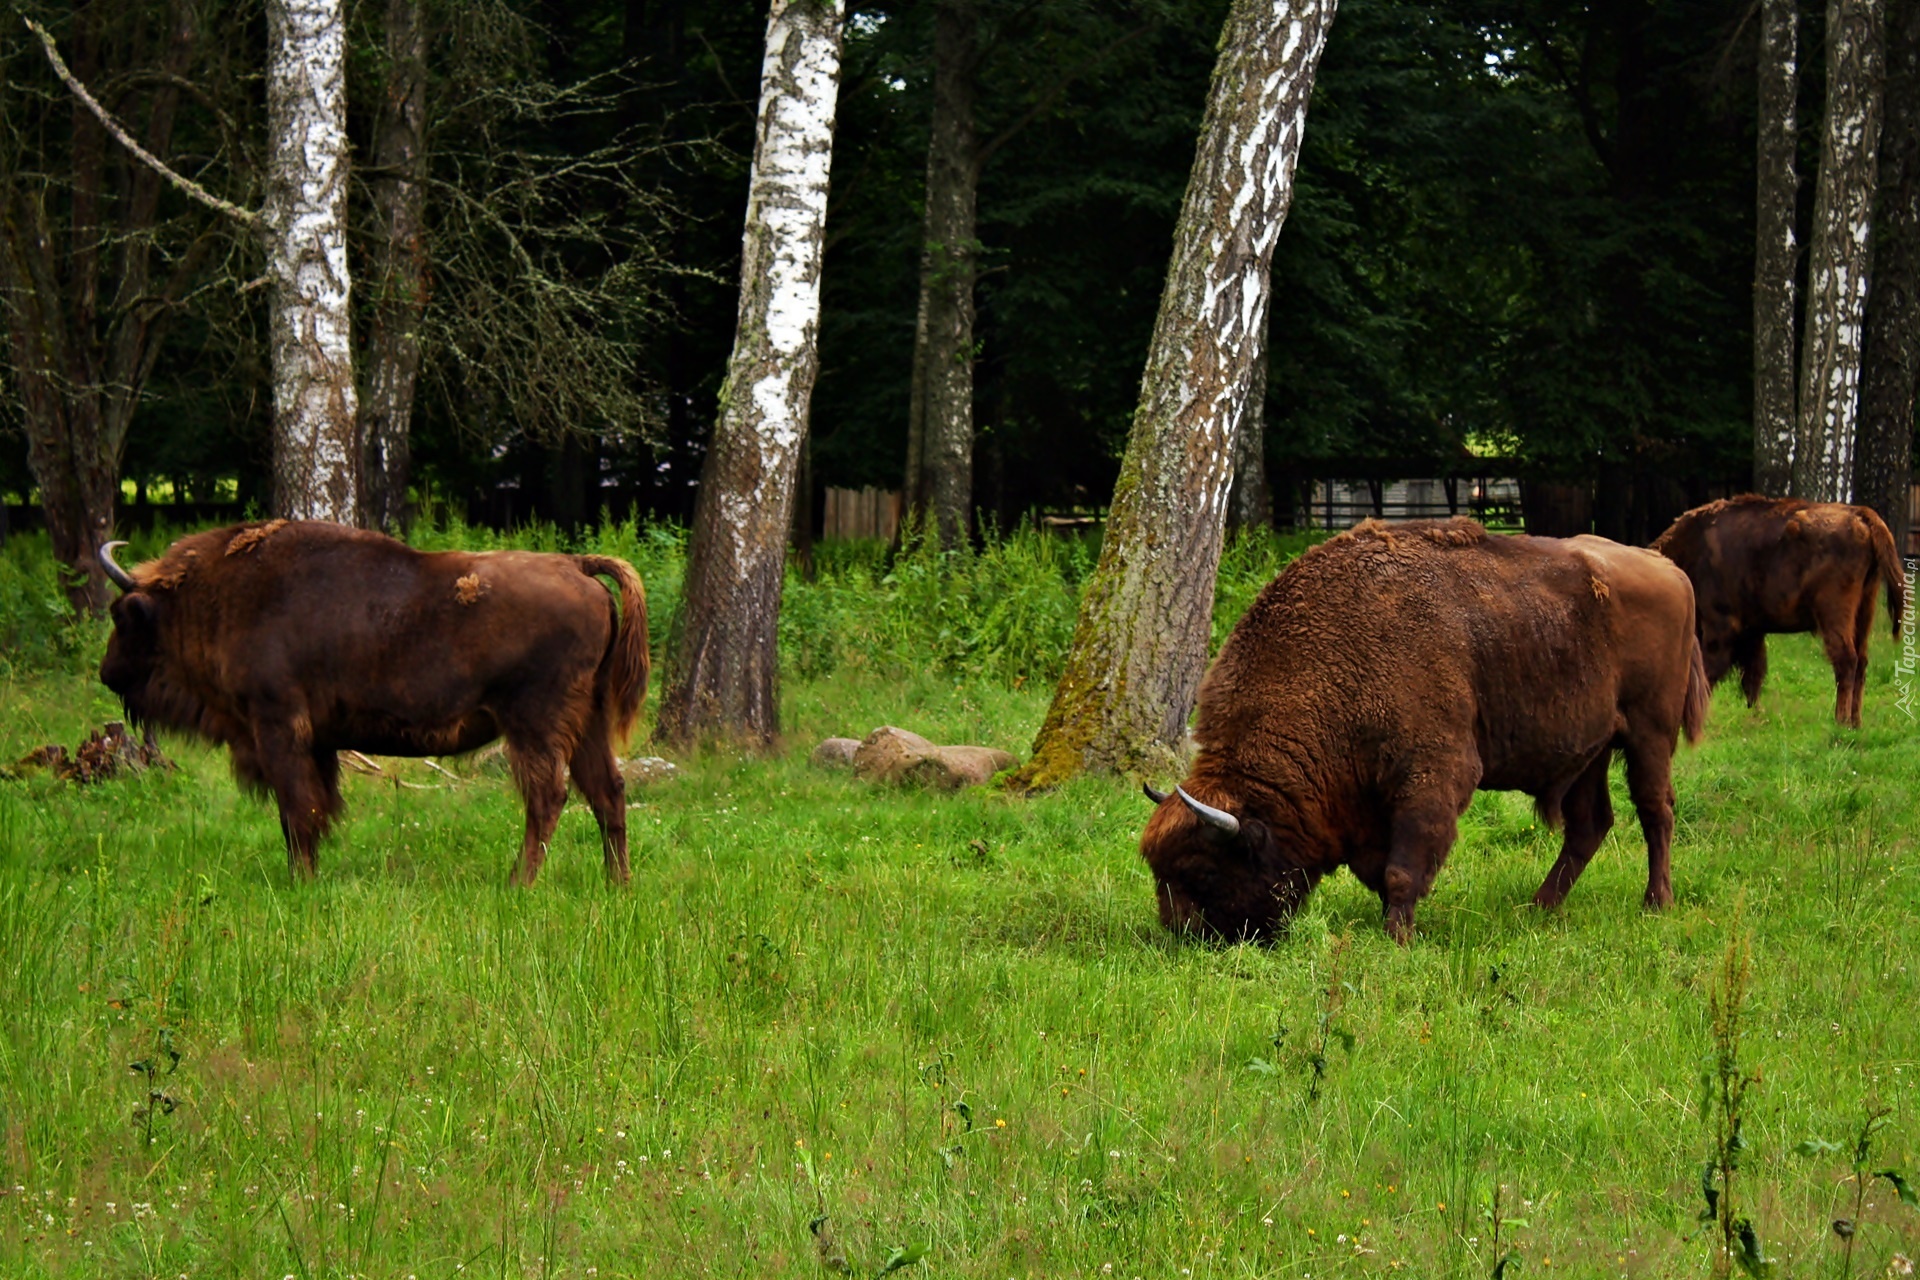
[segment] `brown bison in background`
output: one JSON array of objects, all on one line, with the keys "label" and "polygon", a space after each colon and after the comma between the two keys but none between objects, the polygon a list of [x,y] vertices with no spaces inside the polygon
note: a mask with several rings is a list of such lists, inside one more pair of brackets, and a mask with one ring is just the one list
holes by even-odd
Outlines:
[{"label": "brown bison in background", "polygon": [[1489,536],[1476,522],[1460,519],[1389,526],[1372,520],[1307,552],[1267,586],[1226,642],[1201,686],[1194,734],[1201,748],[1178,797],[1162,797],[1141,838],[1166,927],[1234,938],[1265,938],[1283,926],[1321,877],[1344,864],[1383,900],[1388,933],[1402,943],[1456,837],[1456,822],[1478,788],[1531,793],[1546,821],[1565,820],[1565,843],[1534,902],[1558,905],[1613,824],[1606,771],[1619,748],[1648,847],[1647,907],[1670,903],[1669,847],[1674,823],[1670,764],[1679,731],[1698,736],[1709,692],[1694,632],[1692,592],[1680,571],[1657,555],[1590,536],[1565,539]]},{"label": "brown bison in background", "polygon": [[[273,521],[192,534],[129,574],[113,563],[110,543],[101,560],[124,594],[110,606],[114,628],[99,674],[137,722],[175,729],[227,746],[240,783],[275,794],[294,876],[314,875],[317,844],[340,809],[338,752],[350,749],[403,757],[460,753],[503,736],[528,817],[514,882],[532,884],[565,801],[569,774],[590,803],[602,833],[607,875],[623,883],[629,874],[623,785],[612,748],[631,732],[649,675],[643,584],[628,563],[615,558],[522,552],[418,552],[385,536],[326,523]],[[605,587],[593,575],[606,575],[618,585],[619,610]]]},{"label": "brown bison in background", "polygon": [[1836,678],[1835,721],[1859,728],[1861,704],[1876,579],[1884,584],[1894,635],[1899,635],[1905,593],[1901,566],[1888,527],[1871,508],[1748,495],[1706,504],[1683,514],[1651,545],[1686,571],[1696,594],[1698,627],[1709,681],[1716,686],[1733,666],[1742,669],[1742,689],[1750,706],[1757,701],[1766,673],[1765,636],[1775,632],[1819,632]]}]

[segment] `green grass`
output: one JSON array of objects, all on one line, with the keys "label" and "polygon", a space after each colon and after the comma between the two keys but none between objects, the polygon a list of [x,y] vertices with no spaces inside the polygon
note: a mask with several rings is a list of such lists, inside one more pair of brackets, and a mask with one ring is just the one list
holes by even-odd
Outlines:
[{"label": "green grass", "polygon": [[[934,606],[935,588],[865,554],[790,587],[815,646],[789,635],[785,751],[769,761],[711,754],[635,794],[632,888],[605,888],[591,816],[570,804],[538,887],[504,889],[522,815],[504,779],[475,771],[456,784],[410,764],[407,788],[356,776],[316,884],[293,887],[272,810],[236,794],[223,755],[173,742],[180,771],[79,790],[39,777],[0,788],[0,1277],[826,1276],[815,1218],[857,1275],[874,1275],[896,1247],[928,1251],[904,1276],[1489,1276],[1498,1260],[1488,1215],[1498,1186],[1510,1276],[1706,1276],[1712,1236],[1698,1233],[1711,991],[1739,902],[1754,961],[1743,1059],[1762,1079],[1749,1098],[1739,1193],[1782,1277],[1839,1275],[1831,1218],[1852,1210],[1849,1154],[1794,1155],[1803,1138],[1849,1142],[1870,1104],[1892,1108],[1872,1165],[1914,1172],[1920,1055],[1916,1010],[1920,729],[1895,708],[1885,632],[1878,637],[1861,732],[1833,729],[1828,669],[1807,637],[1779,637],[1761,712],[1721,689],[1704,743],[1679,759],[1673,910],[1642,915],[1643,848],[1627,815],[1558,915],[1524,907],[1558,847],[1521,796],[1480,795],[1407,950],[1384,938],[1377,901],[1346,875],[1324,884],[1287,940],[1273,947],[1206,948],[1163,935],[1135,843],[1148,805],[1122,783],[1091,779],[1036,800],[882,792],[805,764],[813,742],[886,724],[1025,752],[1046,705],[1045,665],[1011,640],[1056,615],[1040,556],[1068,602],[1084,552],[1031,546],[969,560],[941,651],[917,651],[903,621]],[[0,670],[0,760],[118,715],[90,674],[102,633],[85,628]],[[1880,1182],[1869,1196],[1854,1259],[1863,1277],[1920,1248],[1920,1217]],[[678,561],[672,538],[628,530],[663,634]],[[1025,593],[1023,622],[985,623],[994,582]],[[1222,599],[1257,576],[1252,553]]]}]

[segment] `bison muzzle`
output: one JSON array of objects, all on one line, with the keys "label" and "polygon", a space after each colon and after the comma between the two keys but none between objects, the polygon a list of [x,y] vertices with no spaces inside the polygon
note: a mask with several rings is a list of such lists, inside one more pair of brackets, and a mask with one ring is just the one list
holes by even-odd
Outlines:
[{"label": "bison muzzle", "polygon": [[[419,552],[383,535],[321,522],[272,521],[224,528],[181,538],[160,558],[124,572],[103,547],[102,564],[123,593],[110,607],[114,628],[100,670],[101,680],[122,699],[130,719],[227,746],[238,781],[276,798],[294,878],[315,874],[317,845],[341,809],[338,753],[354,750],[398,757],[464,753],[502,736],[526,810],[525,836],[511,880],[531,885],[542,865],[571,780],[592,806],[602,837],[606,874],[618,883],[629,876],[624,785],[614,753],[636,720],[649,673],[645,605],[641,579],[626,562],[611,557],[520,552]],[[613,580],[617,601],[597,577]]]}]

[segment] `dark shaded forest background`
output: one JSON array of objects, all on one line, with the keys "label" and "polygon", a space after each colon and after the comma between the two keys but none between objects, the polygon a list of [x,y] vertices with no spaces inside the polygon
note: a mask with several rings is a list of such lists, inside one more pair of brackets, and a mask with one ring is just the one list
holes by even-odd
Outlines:
[{"label": "dark shaded forest background", "polygon": [[[1368,462],[1410,474],[1476,452],[1536,479],[1597,483],[1602,507],[1654,482],[1683,496],[1746,481],[1751,462],[1755,18],[1751,0],[1343,0],[1314,91],[1294,206],[1276,253],[1264,450],[1276,485]],[[414,447],[416,495],[492,522],[589,522],[607,505],[687,521],[733,331],[740,237],[765,17],[760,5],[676,0],[576,3],[431,3],[431,271]],[[1103,506],[1124,444],[1225,6],[1222,0],[997,0],[983,4],[977,130],[996,147],[979,184],[975,506],[1002,529],[1034,511]],[[931,6],[903,1],[855,6],[847,35],[806,488],[899,486],[904,465],[930,109]],[[266,504],[270,415],[257,252],[168,190],[159,240],[177,261],[194,235],[226,236],[170,318],[126,447],[124,476],[180,495]],[[256,6],[190,4],[199,35],[175,156],[213,189],[244,198],[261,114]],[[0,32],[11,154],[58,174],[73,115],[29,36]],[[92,70],[132,94],[179,5],[142,0],[121,7]],[[379,73],[378,5],[354,10],[354,141],[365,149]],[[0,491],[23,503],[32,489],[12,393],[0,398]],[[1820,59],[1818,15],[1803,38],[1803,173],[1816,163]],[[75,9],[42,5],[56,36],[68,37]],[[520,303],[546,289],[563,299],[552,312]]]}]

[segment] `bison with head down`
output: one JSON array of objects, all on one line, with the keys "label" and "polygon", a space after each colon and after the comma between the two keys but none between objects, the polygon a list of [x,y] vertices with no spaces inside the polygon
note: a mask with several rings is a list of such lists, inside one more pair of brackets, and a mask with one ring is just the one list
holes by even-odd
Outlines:
[{"label": "bison with head down", "polygon": [[[271,521],[194,534],[175,543],[161,558],[124,572],[103,547],[101,562],[123,593],[110,607],[114,628],[99,674],[136,722],[173,729],[228,747],[240,783],[276,796],[293,876],[313,876],[318,843],[341,808],[338,753],[349,749],[403,757],[461,753],[502,737],[528,814],[514,882],[533,883],[566,798],[569,774],[591,805],[602,834],[607,875],[620,883],[629,875],[623,782],[612,748],[629,734],[646,688],[648,655],[643,585],[631,566],[616,558],[507,551],[421,553],[380,534],[319,522]],[[616,601],[594,575],[613,579]]]},{"label": "bison with head down", "polygon": [[1159,796],[1140,846],[1157,882],[1160,916],[1168,928],[1230,938],[1268,938],[1285,924],[1322,876],[1344,864],[1382,899],[1388,932],[1401,943],[1456,838],[1456,822],[1478,788],[1527,792],[1550,823],[1565,818],[1564,846],[1534,900],[1544,907],[1561,902],[1613,824],[1607,774],[1613,752],[1620,750],[1648,849],[1647,907],[1670,903],[1669,847],[1674,823],[1670,764],[1680,730],[1696,738],[1705,718],[1708,688],[1694,631],[1693,593],[1684,573],[1655,554],[1588,536],[1566,539],[1490,536],[1472,520],[1387,525],[1370,521],[1307,552],[1266,587],[1228,639],[1201,686],[1194,734],[1200,747],[1190,774],[1175,796]]}]

